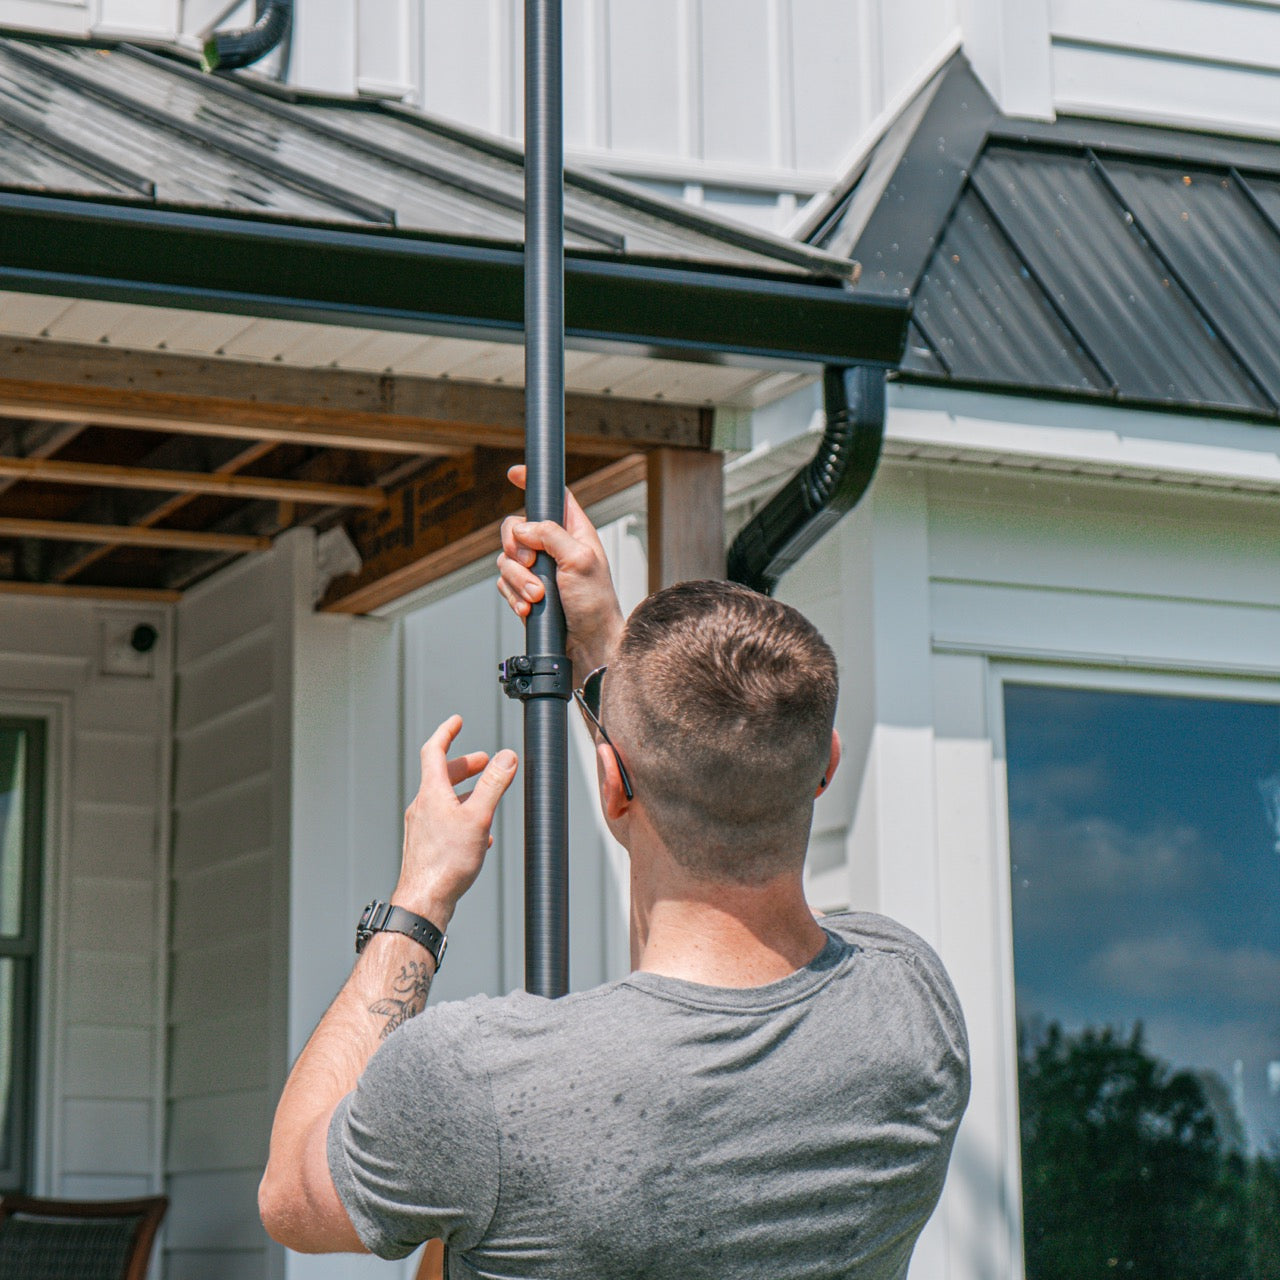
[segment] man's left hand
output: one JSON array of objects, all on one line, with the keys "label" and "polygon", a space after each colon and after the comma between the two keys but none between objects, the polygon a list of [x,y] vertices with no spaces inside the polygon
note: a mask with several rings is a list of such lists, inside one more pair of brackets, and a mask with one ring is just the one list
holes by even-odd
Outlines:
[{"label": "man's left hand", "polygon": [[[462,728],[462,717],[454,715],[440,725],[421,749],[421,787],[405,813],[405,835],[401,874],[391,901],[426,917],[440,929],[446,929],[458,901],[476,880],[492,841],[491,828],[497,806],[516,774],[517,756],[506,748],[491,758],[484,752],[471,752],[449,760],[447,754]],[[453,788],[476,777],[474,789],[460,797]]]}]

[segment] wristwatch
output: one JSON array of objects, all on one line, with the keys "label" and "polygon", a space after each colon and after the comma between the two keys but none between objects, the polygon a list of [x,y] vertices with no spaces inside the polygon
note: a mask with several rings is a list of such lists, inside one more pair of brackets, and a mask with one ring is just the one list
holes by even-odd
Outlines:
[{"label": "wristwatch", "polygon": [[374,899],[364,909],[356,928],[356,952],[360,953],[375,932],[390,931],[405,934],[423,946],[433,957],[437,972],[442,964],[447,944],[447,935],[425,918],[401,907]]}]

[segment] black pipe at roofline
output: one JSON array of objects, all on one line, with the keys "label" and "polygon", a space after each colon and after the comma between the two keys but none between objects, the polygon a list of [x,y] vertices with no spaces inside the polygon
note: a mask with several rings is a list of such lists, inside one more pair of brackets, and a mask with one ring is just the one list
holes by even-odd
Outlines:
[{"label": "black pipe at roofline", "polygon": [[207,71],[240,69],[249,66],[261,60],[286,38],[291,28],[294,0],[256,0],[254,23],[248,27],[230,31],[215,31],[205,41],[202,48],[202,67]]},{"label": "black pipe at roofline", "polygon": [[827,366],[823,381],[826,428],[814,458],[794,475],[736,536],[728,551],[727,577],[769,595],[782,575],[840,519],[855,506],[871,483],[882,450],[885,416],[885,382],[883,368],[859,365],[846,368]]}]

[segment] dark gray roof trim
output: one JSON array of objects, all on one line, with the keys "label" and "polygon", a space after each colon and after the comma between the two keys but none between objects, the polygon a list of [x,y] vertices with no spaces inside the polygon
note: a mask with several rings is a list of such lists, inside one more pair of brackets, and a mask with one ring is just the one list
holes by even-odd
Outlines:
[{"label": "dark gray roof trim", "polygon": [[1107,399],[1126,404],[1280,420],[1280,218],[1280,145],[1130,125],[1069,119],[1050,124],[1010,121],[990,107],[963,58],[957,57],[944,73],[906,146],[856,237],[846,237],[857,199],[856,186],[817,235],[817,243],[851,252],[864,263],[860,290],[911,295],[915,312],[900,376],[984,388]]}]

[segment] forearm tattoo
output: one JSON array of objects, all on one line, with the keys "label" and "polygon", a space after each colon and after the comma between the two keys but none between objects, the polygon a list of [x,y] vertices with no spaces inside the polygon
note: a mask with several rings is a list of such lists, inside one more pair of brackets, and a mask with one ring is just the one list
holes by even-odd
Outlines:
[{"label": "forearm tattoo", "polygon": [[381,1032],[381,1038],[385,1039],[401,1025],[420,1012],[425,1007],[432,979],[426,962],[411,961],[404,966],[392,983],[394,996],[379,1000],[369,1007],[369,1013],[386,1018],[386,1023]]}]

